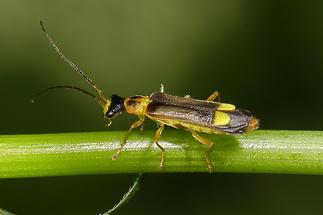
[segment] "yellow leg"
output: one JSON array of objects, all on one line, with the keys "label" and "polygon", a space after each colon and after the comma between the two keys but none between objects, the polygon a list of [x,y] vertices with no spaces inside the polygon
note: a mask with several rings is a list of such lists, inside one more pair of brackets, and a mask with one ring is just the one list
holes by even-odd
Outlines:
[{"label": "yellow leg", "polygon": [[214,101],[216,98],[219,102],[220,100],[220,93],[219,95],[218,91],[216,91],[210,95],[207,99],[207,101]]},{"label": "yellow leg", "polygon": [[153,143],[157,143],[156,144],[161,151],[160,167],[161,168],[163,168],[164,164],[165,150],[158,142],[160,138],[161,134],[162,133],[164,129],[164,125],[162,123],[159,128],[157,130],[154,137]]},{"label": "yellow leg", "polygon": [[113,155],[112,160],[116,160],[119,156],[125,145],[130,134],[132,130],[138,127],[143,124],[144,120],[144,116],[143,118],[141,118],[137,121],[133,123],[126,134],[125,138],[124,138],[122,143],[121,143],[120,147],[117,152]]},{"label": "yellow leg", "polygon": [[209,153],[213,150],[214,146],[214,143],[211,141],[198,135],[195,131],[191,131],[192,135],[196,140],[205,145],[206,145],[205,155],[208,171],[210,174],[212,171],[212,164],[209,158]]}]

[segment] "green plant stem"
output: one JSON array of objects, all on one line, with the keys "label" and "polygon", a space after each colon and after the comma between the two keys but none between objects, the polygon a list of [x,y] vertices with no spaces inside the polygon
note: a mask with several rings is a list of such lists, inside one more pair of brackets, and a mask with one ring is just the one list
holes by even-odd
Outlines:
[{"label": "green plant stem", "polygon": [[[125,133],[120,131],[114,132],[69,133],[53,134],[21,135],[0,135],[0,178],[9,178],[89,174],[120,173],[149,172],[207,172],[204,154],[204,146],[191,137],[190,133],[180,130],[168,130],[163,133],[160,143],[166,150],[165,165],[163,169],[159,169],[160,151],[154,144],[151,149],[147,149],[151,143],[154,135],[154,131],[133,132],[125,148],[118,159],[114,161],[111,158],[118,148]],[[210,155],[215,172],[239,172],[274,173],[323,174],[323,131],[283,131],[259,130],[243,135],[201,135],[217,143],[215,149]]]},{"label": "green plant stem", "polygon": [[5,210],[0,208],[0,215],[14,215],[14,214],[9,212]]}]

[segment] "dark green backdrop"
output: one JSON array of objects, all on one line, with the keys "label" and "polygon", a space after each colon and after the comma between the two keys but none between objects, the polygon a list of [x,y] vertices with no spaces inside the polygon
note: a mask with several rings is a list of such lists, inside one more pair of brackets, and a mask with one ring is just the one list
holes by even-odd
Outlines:
[{"label": "dark green backdrop", "polygon": [[[183,96],[187,94],[197,98],[205,98],[216,89],[222,94],[222,101],[232,103],[250,110],[261,118],[261,129],[300,129],[323,130],[322,119],[323,91],[322,87],[323,69],[323,2],[318,0],[296,2],[291,0],[281,1],[223,0],[183,1],[177,0],[155,1],[144,0],[104,1],[32,1],[14,0],[0,2],[0,79],[1,113],[0,134],[9,134],[90,131],[105,130],[101,111],[95,103],[84,96],[73,92],[59,90],[48,94],[35,104],[30,104],[30,98],[38,91],[49,86],[66,84],[90,89],[83,80],[60,61],[50,48],[40,31],[39,20],[44,20],[48,30],[65,53],[91,76],[107,94],[117,93],[123,96],[138,94],[148,94],[159,89],[160,82],[164,84],[166,92]],[[318,214],[323,212],[323,176],[245,174],[146,174],[139,194],[124,208],[120,210],[120,214],[292,214]],[[111,207],[129,187],[135,175],[99,175],[95,176],[85,176],[0,180],[0,207],[19,214],[97,214]],[[114,121],[111,129],[126,130],[134,117],[125,115]],[[146,129],[154,128],[153,123],[148,123]]]}]

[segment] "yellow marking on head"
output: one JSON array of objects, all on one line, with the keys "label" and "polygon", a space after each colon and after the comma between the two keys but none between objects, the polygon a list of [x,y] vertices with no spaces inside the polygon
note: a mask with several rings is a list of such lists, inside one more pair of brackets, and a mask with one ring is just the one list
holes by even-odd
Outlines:
[{"label": "yellow marking on head", "polygon": [[106,113],[108,110],[111,104],[111,100],[110,99],[108,100],[107,101],[104,107],[103,108],[103,114],[107,114]]},{"label": "yellow marking on head", "polygon": [[223,112],[219,111],[215,111],[214,119],[213,124],[214,122],[214,125],[218,126],[227,125],[230,121],[230,116],[227,114]]},{"label": "yellow marking on head", "polygon": [[231,104],[223,103],[221,103],[217,109],[218,110],[230,111],[235,110],[235,106]]}]

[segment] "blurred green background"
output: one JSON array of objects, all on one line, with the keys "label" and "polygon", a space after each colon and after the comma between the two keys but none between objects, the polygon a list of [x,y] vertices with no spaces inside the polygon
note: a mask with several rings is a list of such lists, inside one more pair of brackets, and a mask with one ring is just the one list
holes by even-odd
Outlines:
[{"label": "blurred green background", "polygon": [[[13,0],[0,2],[0,77],[1,115],[0,134],[8,134],[70,132],[106,130],[100,108],[93,101],[81,94],[60,90],[45,95],[35,104],[30,104],[30,98],[41,89],[55,85],[71,85],[90,89],[82,79],[68,68],[53,52],[40,31],[39,20],[44,20],[47,29],[66,55],[82,68],[108,95],[116,93],[122,96],[141,94],[147,95],[159,89],[160,83],[164,84],[167,93],[183,96],[187,94],[197,98],[206,98],[215,90],[220,90],[222,101],[232,103],[251,111],[260,118],[262,129],[304,129],[323,130],[322,98],[323,58],[323,2],[318,0],[302,1],[203,0],[129,1],[33,1]],[[140,191],[128,205],[120,210],[119,214],[318,214],[323,213],[323,176],[252,174],[146,174]],[[19,214],[95,214],[106,211],[119,199],[132,183],[135,175],[99,175],[94,176],[52,177],[45,178],[0,180],[0,207]],[[126,130],[135,117],[124,115],[116,119],[110,129]],[[150,122],[145,128],[152,129],[155,124]]]}]

